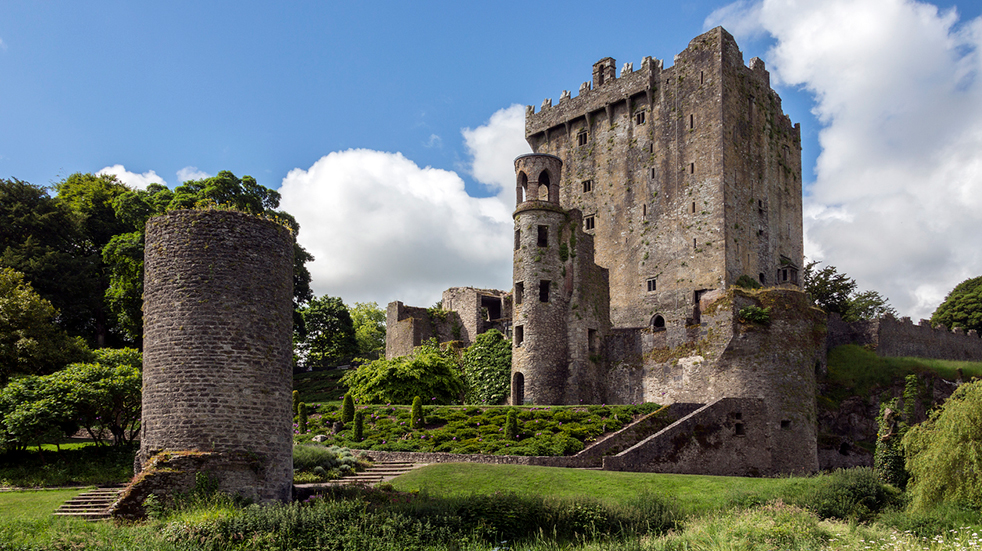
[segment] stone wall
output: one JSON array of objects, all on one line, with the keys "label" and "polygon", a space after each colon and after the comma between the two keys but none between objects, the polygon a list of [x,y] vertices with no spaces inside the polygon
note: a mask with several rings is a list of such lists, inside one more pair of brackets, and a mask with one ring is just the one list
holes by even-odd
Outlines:
[{"label": "stone wall", "polygon": [[143,401],[140,451],[135,462],[137,473],[153,457],[163,452],[205,452],[223,454],[248,454],[258,461],[254,480],[229,484],[225,471],[216,472],[223,486],[235,486],[234,491],[256,501],[290,500],[292,481],[292,340],[293,238],[287,228],[241,212],[217,211],[175,211],[149,219],[146,228],[144,310]]},{"label": "stone wall", "polygon": [[724,398],[702,407],[659,432],[616,455],[603,457],[603,470],[743,476],[758,476],[783,472],[772,467],[769,421],[769,416],[763,400],[755,399]]},{"label": "stone wall", "polygon": [[406,306],[401,301],[390,302],[387,308],[386,337],[386,360],[411,354],[414,348],[434,337],[441,343],[461,340],[462,324],[461,319],[457,312],[444,310],[433,310],[426,308]]},{"label": "stone wall", "polygon": [[828,324],[829,332],[828,349],[849,343],[873,348],[880,357],[917,357],[959,361],[982,361],[982,341],[976,331],[972,330],[966,332],[960,329],[949,330],[943,326],[932,327],[930,321],[922,320],[916,326],[909,317],[898,319],[888,315],[876,320],[867,321],[843,322],[837,314],[830,314]]}]

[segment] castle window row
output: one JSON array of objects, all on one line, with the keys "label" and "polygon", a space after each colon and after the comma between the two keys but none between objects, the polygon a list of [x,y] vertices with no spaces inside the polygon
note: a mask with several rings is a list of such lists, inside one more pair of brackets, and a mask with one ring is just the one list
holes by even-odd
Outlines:
[{"label": "castle window row", "polygon": [[593,189],[593,184],[592,180],[584,180],[583,183],[583,191],[584,193],[591,192]]},{"label": "castle window row", "polygon": [[645,124],[646,120],[646,115],[644,110],[638,112],[635,116],[635,121],[637,125],[640,125]]},{"label": "castle window row", "polygon": [[588,140],[587,132],[583,131],[578,133],[577,138],[577,145],[579,146],[583,146],[587,144]]},{"label": "castle window row", "polygon": [[590,215],[583,218],[584,226],[584,230],[587,231],[594,230],[595,226],[595,219],[594,215]]},{"label": "castle window row", "polygon": [[657,283],[656,278],[650,278],[648,279],[647,280],[647,292],[653,292],[657,290]]}]

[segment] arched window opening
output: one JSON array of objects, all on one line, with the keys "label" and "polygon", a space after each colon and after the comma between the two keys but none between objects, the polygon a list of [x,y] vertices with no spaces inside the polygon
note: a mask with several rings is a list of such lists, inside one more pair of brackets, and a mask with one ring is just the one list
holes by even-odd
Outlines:
[{"label": "arched window opening", "polygon": [[665,318],[661,315],[655,315],[652,319],[651,324],[652,330],[656,332],[665,330]]},{"label": "arched window opening", "polygon": [[550,197],[550,179],[547,171],[543,171],[539,176],[538,183],[538,200],[543,201],[548,201]]},{"label": "arched window opening", "polygon": [[528,184],[528,177],[523,171],[519,173],[516,191],[517,196],[516,197],[517,205],[525,202],[527,192]]}]

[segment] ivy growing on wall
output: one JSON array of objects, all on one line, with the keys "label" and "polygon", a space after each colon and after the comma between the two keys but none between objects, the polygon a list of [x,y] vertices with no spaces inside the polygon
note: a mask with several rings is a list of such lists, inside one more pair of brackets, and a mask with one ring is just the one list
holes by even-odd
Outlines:
[{"label": "ivy growing on wall", "polygon": [[510,375],[512,356],[512,342],[497,330],[492,329],[476,337],[476,342],[467,348],[462,357],[464,381],[466,386],[465,403],[472,404],[500,404],[506,400],[510,392]]}]

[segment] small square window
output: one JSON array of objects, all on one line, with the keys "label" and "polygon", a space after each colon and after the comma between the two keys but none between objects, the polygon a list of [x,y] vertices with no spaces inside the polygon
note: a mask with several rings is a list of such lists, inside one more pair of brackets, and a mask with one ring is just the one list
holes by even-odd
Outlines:
[{"label": "small square window", "polygon": [[781,420],[780,425],[782,430],[790,430],[792,424],[790,420]]},{"label": "small square window", "polygon": [[577,144],[578,146],[582,146],[586,145],[588,141],[588,137],[586,132],[580,132],[577,136]]},{"label": "small square window", "polygon": [[647,292],[653,292],[657,290],[657,287],[656,278],[651,278],[647,280]]},{"label": "small square window", "polygon": [[584,217],[584,230],[593,230],[595,226],[595,219],[593,215]]},{"label": "small square window", "polygon": [[640,125],[645,123],[645,111],[640,111],[635,115],[636,125]]},{"label": "small square window", "polygon": [[588,192],[592,192],[593,184],[592,180],[584,180],[583,183],[583,191],[584,193]]}]

